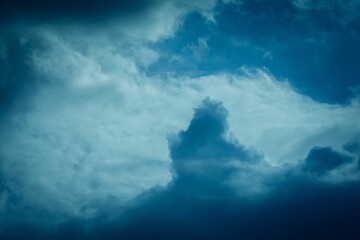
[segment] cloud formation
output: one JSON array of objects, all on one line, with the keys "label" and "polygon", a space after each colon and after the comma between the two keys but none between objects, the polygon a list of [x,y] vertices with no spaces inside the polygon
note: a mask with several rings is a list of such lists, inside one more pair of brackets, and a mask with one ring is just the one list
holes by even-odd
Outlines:
[{"label": "cloud formation", "polygon": [[[101,163],[97,159],[105,159],[97,149],[101,145],[95,146],[89,141],[90,151],[78,168],[70,163],[79,158],[72,152],[63,156],[65,167],[53,166],[54,162],[38,161],[46,166],[46,171],[40,167],[30,172],[27,164],[22,170],[16,165],[11,166],[8,162],[2,162],[2,169],[6,169],[4,179],[5,192],[8,196],[3,205],[5,213],[20,214],[17,220],[12,219],[10,225],[4,225],[2,232],[5,239],[13,237],[28,238],[30,232],[34,238],[79,239],[145,239],[150,235],[157,238],[195,238],[204,237],[215,240],[221,236],[227,239],[238,238],[263,238],[269,234],[276,239],[284,239],[295,236],[310,238],[322,236],[339,237],[357,234],[353,229],[355,222],[348,218],[349,209],[333,210],[344,204],[352,208],[360,198],[356,191],[358,187],[357,182],[340,181],[340,185],[326,181],[320,181],[301,172],[302,167],[294,166],[277,167],[266,164],[264,158],[253,149],[246,148],[229,135],[228,112],[220,102],[206,98],[195,112],[187,128],[169,139],[170,154],[172,161],[174,178],[166,187],[150,187],[122,206],[113,204],[123,200],[119,197],[125,185],[119,186],[120,178],[116,177],[129,163],[135,161],[133,156],[129,162],[107,161]],[[327,167],[327,158],[313,158],[330,154],[330,164],[332,169],[340,166],[339,164],[331,165],[332,157],[344,156],[325,147],[325,154],[313,154],[314,150],[311,150],[303,165],[305,170],[308,162],[317,161]],[[35,210],[41,205],[42,210],[54,214],[54,207],[59,208],[56,217],[43,215],[41,220],[34,224],[34,219],[25,221],[20,202],[24,201],[32,216],[38,215]],[[139,165],[150,164],[147,160],[123,171],[139,177],[159,169],[159,165],[137,173]],[[26,182],[30,183],[37,196],[39,191],[46,196],[46,203],[35,199],[26,189],[30,187]],[[10,178],[10,172],[23,177],[15,184],[22,189],[16,189]],[[74,203],[69,208],[55,202],[53,197],[66,198],[66,204]],[[54,184],[61,188],[58,196],[52,189],[46,189],[45,183]],[[126,178],[123,183],[132,182],[136,184],[150,181],[143,179]],[[67,182],[63,175],[73,168],[76,174]],[[309,214],[318,213],[326,217],[308,219],[303,216]],[[107,192],[114,195],[102,204],[100,199]],[[49,218],[55,221],[53,226],[44,225],[44,220]],[[325,234],[316,228],[328,227],[332,230]],[[330,228],[341,218],[344,224],[335,228]],[[323,202],[324,198],[333,198],[337,196],[334,202]],[[97,215],[89,215],[89,209],[97,209]],[[278,226],[268,228],[276,217]],[[69,151],[81,145],[74,141]],[[264,183],[272,191],[262,191]],[[81,191],[86,190],[87,183],[90,188],[81,197]],[[73,207],[81,203],[80,212]],[[149,145],[153,148],[155,141],[150,139]],[[314,209],[314,202],[323,207]],[[36,158],[24,157],[34,163]],[[50,169],[52,178],[45,175]],[[15,230],[22,226],[26,227],[21,231]],[[101,177],[94,182],[92,178],[97,176]],[[60,217],[65,210],[68,216]],[[37,146],[31,144],[32,152]],[[46,139],[52,144],[57,144],[50,139]],[[116,153],[124,154],[124,149]],[[358,216],[357,210],[352,217]],[[138,153],[139,145],[134,150]],[[239,223],[246,224],[239,228]],[[20,161],[12,156],[12,160]],[[138,232],[139,227],[144,231]],[[29,178],[24,177],[25,172]],[[18,203],[13,202],[14,197]],[[299,224],[303,229],[298,229]]]},{"label": "cloud formation", "polygon": [[224,160],[238,159],[245,162],[257,162],[261,157],[260,155],[247,149],[236,142],[229,142],[225,139],[228,129],[227,114],[228,116],[227,110],[222,106],[221,102],[217,102],[208,98],[206,98],[200,107],[195,110],[195,114],[188,127],[185,131],[181,131],[178,136],[173,138],[170,144],[171,156],[173,160],[177,160],[177,159],[185,161],[188,159],[197,159],[201,160],[205,159],[214,158],[219,161]]},{"label": "cloud formation", "polygon": [[177,135],[173,135],[169,139],[170,156],[172,160],[172,166],[174,173],[173,179],[175,185],[182,185],[189,193],[193,190],[198,194],[214,194],[215,198],[217,194],[221,194],[226,187],[224,183],[228,182],[231,177],[241,170],[241,165],[252,165],[258,163],[263,160],[263,156],[251,148],[247,148],[239,143],[234,139],[228,139],[228,126],[227,117],[228,113],[221,103],[207,97],[202,103],[200,107],[196,108],[194,115],[187,129],[181,132]]},{"label": "cloud formation", "polygon": [[[3,182],[7,189],[3,195],[4,211],[11,211],[12,198],[16,196],[19,209],[42,206],[47,211],[55,211],[60,218],[67,216],[90,217],[100,214],[110,202],[121,205],[156,185],[165,185],[171,180],[169,152],[167,148],[166,136],[186,127],[191,118],[191,109],[207,96],[222,100],[232,114],[228,115],[220,106],[206,105],[205,109],[200,108],[197,116],[187,130],[178,136],[179,143],[173,142],[173,161],[194,156],[201,159],[201,165],[206,166],[205,159],[215,155],[224,159],[259,159],[258,155],[234,141],[232,134],[243,144],[253,147],[263,154],[267,163],[274,165],[290,164],[295,166],[315,144],[328,145],[338,149],[357,131],[356,119],[347,117],[358,114],[357,103],[347,106],[340,106],[317,103],[297,93],[288,85],[279,82],[266,71],[246,69],[236,75],[222,74],[192,78],[181,76],[164,79],[160,76],[148,76],[142,72],[141,67],[137,62],[143,55],[132,54],[128,57],[108,39],[103,40],[96,38],[84,42],[85,50],[78,48],[78,42],[60,36],[55,32],[42,30],[41,41],[46,48],[30,48],[33,44],[28,40],[23,44],[31,49],[32,54],[25,54],[26,64],[31,71],[31,75],[14,75],[28,84],[21,94],[21,98],[9,98],[13,103],[6,113],[3,111],[1,134],[1,163]],[[256,164],[251,167],[240,165],[227,181],[228,185],[250,193],[260,193],[267,189],[264,174],[273,175],[271,168]],[[212,122],[215,126],[214,132],[209,132],[193,127],[199,121],[206,126]],[[232,127],[231,132],[227,132],[227,120]],[[198,143],[201,148],[192,148],[192,143]],[[201,147],[212,150],[202,152]],[[331,138],[335,131],[338,138]],[[16,90],[22,85],[14,85]]]},{"label": "cloud formation", "polygon": [[322,174],[334,169],[344,164],[349,163],[352,159],[352,158],[346,155],[339,153],[335,151],[330,147],[313,147],[309,152],[305,160],[305,162],[303,166],[304,171],[317,174]]},{"label": "cloud formation", "polygon": [[[294,6],[291,1],[226,1],[225,5],[215,1],[111,1],[72,1],[46,1],[22,1],[4,2],[0,12],[0,191],[0,239],[120,239],[168,238],[205,239],[297,239],[353,237],[358,235],[359,203],[359,126],[356,116],[360,116],[359,99],[341,90],[356,86],[357,61],[350,61],[358,53],[356,24],[338,28]],[[346,97],[333,101],[315,101],[332,89]],[[294,88],[296,82],[312,93]],[[168,68],[167,57],[171,57],[174,68]],[[314,65],[320,70],[312,74]],[[83,15],[77,14],[79,8],[83,9]]]},{"label": "cloud formation", "polygon": [[[226,120],[227,112],[220,102],[206,98],[196,110],[188,128],[177,135],[180,140],[169,139],[175,177],[170,185],[162,189],[154,189],[138,198],[129,208],[114,218],[101,217],[87,232],[88,222],[64,222],[59,229],[56,237],[66,236],[70,238],[111,239],[146,239],[150,236],[160,239],[197,239],[201,238],[212,239],[290,239],[316,239],[320,238],[335,239],[341,237],[352,238],[360,234],[356,227],[357,223],[356,219],[360,214],[360,210],[356,208],[360,195],[358,191],[359,182],[344,182],[340,184],[330,184],[311,177],[303,173],[288,172],[277,181],[273,191],[256,200],[239,195],[223,182],[225,178],[230,176],[237,170],[234,166],[231,171],[224,171],[229,155],[223,155],[218,153],[229,148],[221,144],[214,149],[202,147],[220,138],[229,145],[244,150],[242,146],[234,142],[225,141],[224,136],[225,130],[228,126]],[[344,156],[329,148],[313,148],[303,164],[303,170],[308,171],[308,167],[315,161],[319,161],[323,164],[309,170],[328,170],[329,163],[332,169],[341,165],[333,162]],[[230,155],[240,162],[248,160],[237,154]],[[202,168],[203,172],[194,170],[198,165],[199,161],[204,161]],[[177,166],[188,163],[191,168],[185,169]],[[179,148],[189,154],[178,156]],[[209,129],[208,133],[201,134],[204,128]],[[200,154],[192,148],[204,150]],[[194,132],[200,131],[199,135],[190,135]],[[186,146],[185,140],[193,143]],[[219,164],[214,164],[211,159]]]}]

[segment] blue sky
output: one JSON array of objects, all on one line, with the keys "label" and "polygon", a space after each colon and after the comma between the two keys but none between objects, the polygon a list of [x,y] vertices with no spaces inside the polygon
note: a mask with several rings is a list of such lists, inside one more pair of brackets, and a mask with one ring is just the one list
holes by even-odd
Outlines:
[{"label": "blue sky", "polygon": [[360,169],[359,165],[360,147],[359,102],[360,4],[359,0],[278,0],[274,1],[224,0],[145,0],[123,1],[110,0],[36,1],[15,0],[1,2],[0,10],[0,239],[340,239],[357,239],[359,234]]}]

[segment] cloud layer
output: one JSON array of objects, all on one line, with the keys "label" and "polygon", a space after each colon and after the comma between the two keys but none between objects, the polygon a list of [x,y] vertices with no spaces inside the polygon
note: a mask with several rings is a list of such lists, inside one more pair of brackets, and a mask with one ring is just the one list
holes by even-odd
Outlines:
[{"label": "cloud layer", "polygon": [[[191,109],[208,96],[222,100],[230,112],[228,121],[232,126],[231,132],[225,131],[227,127],[215,122],[221,128],[212,133],[192,129],[192,124],[179,138],[185,142],[174,146],[173,159],[229,154],[226,158],[248,157],[246,149],[223,140],[235,135],[241,143],[256,148],[270,164],[281,165],[285,163],[295,165],[306,156],[309,149],[316,145],[330,146],[338,150],[359,130],[355,118],[348,118],[359,114],[358,102],[348,106],[329,105],[315,102],[295,92],[289,85],[278,82],[267,71],[246,69],[236,75],[226,73],[195,78],[181,77],[171,78],[149,77],[142,73],[138,59],[144,59],[142,54],[128,57],[116,48],[96,50],[105,43],[95,38],[85,53],[77,48],[77,43],[60,37],[55,33],[44,31],[41,40],[48,48],[32,48],[31,54],[25,54],[26,63],[32,74],[28,81],[32,82],[22,93],[22,98],[13,99],[13,105],[2,119],[1,152],[3,177],[14,193],[27,204],[55,209],[65,214],[92,216],[98,211],[91,202],[115,198],[122,202],[157,184],[164,185],[170,180],[170,162],[166,139],[167,135],[185,127],[191,116]],[[216,152],[203,153],[195,148],[191,154],[181,150],[197,142]],[[24,42],[24,46],[32,46],[31,39]],[[43,197],[39,198],[38,192],[43,192]],[[20,80],[25,79],[20,71]],[[331,137],[335,132],[337,137]]]},{"label": "cloud layer", "polygon": [[[144,239],[150,237],[156,239],[288,239],[351,238],[360,234],[357,228],[359,216],[359,131],[360,102],[356,95],[356,61],[352,61],[358,48],[351,48],[358,37],[356,17],[351,15],[346,4],[341,9],[341,17],[348,16],[346,24],[335,24],[334,19],[328,19],[328,14],[335,9],[319,1],[317,5],[310,1],[223,1],[124,1],[50,1],[4,1],[0,14],[0,131],[0,239]],[[326,99],[325,95],[334,90],[343,97]],[[319,51],[303,51],[303,42]],[[326,12],[323,19],[311,14],[317,11]],[[291,54],[300,52],[305,54],[295,59]],[[284,36],[287,40],[286,44],[280,41]],[[338,54],[341,45],[346,49]],[[312,66],[318,67],[313,75]]]}]

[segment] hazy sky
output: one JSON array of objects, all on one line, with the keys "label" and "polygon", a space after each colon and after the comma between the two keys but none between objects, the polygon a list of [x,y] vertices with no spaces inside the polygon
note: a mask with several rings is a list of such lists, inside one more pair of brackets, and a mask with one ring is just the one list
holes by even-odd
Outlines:
[{"label": "hazy sky", "polygon": [[3,0],[0,4],[0,239],[360,239],[360,208],[360,0],[83,0]]}]

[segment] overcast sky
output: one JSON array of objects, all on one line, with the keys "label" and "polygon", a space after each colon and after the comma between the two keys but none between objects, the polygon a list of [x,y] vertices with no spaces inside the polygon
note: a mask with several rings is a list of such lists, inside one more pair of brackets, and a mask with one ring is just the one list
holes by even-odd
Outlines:
[{"label": "overcast sky", "polygon": [[360,58],[360,0],[354,0],[100,0],[3,0],[0,4],[0,239],[315,239],[360,239]]}]

